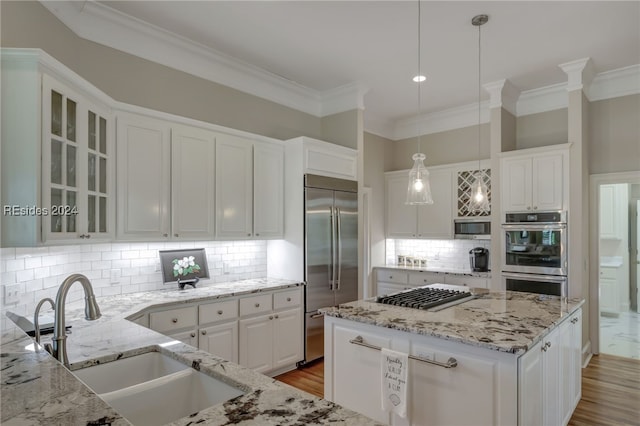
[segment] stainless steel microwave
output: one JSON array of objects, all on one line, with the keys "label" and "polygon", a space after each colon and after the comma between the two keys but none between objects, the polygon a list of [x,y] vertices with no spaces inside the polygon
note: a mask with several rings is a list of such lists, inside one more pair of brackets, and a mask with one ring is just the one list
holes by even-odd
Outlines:
[{"label": "stainless steel microwave", "polygon": [[459,239],[489,240],[491,236],[491,222],[489,217],[477,217],[475,218],[463,218],[454,220],[454,238]]}]

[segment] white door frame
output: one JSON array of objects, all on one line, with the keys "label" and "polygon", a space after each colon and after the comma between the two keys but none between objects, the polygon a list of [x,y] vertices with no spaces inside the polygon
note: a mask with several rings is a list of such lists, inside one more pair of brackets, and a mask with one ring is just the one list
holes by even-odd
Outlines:
[{"label": "white door frame", "polygon": [[640,184],[640,171],[600,174],[596,174],[590,175],[590,201],[589,248],[590,253],[589,260],[589,335],[591,346],[591,353],[595,354],[599,354],[599,338],[600,334],[599,323],[599,236],[599,224],[600,220],[599,215],[599,192],[600,185],[607,184],[620,184],[624,183],[635,184]]}]

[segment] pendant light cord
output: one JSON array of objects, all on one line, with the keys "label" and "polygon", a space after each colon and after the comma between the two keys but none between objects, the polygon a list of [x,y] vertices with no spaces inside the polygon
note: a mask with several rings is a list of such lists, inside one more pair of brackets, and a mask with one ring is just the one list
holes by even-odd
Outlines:
[{"label": "pendant light cord", "polygon": [[478,25],[478,178],[481,179],[481,163],[480,165],[481,157],[481,25]]},{"label": "pendant light cord", "polygon": [[[418,23],[417,27],[418,39],[418,76],[422,76],[421,69],[421,0],[418,0]],[[418,124],[418,148],[417,152],[421,154],[421,139],[422,135],[421,126],[421,115],[422,111],[421,104],[421,83],[422,82],[418,81]]]}]

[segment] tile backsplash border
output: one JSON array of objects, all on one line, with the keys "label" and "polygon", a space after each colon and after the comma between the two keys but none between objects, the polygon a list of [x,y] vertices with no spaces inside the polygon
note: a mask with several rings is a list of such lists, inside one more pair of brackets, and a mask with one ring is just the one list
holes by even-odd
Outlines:
[{"label": "tile backsplash border", "polygon": [[[267,277],[267,242],[263,240],[252,241],[211,241],[148,243],[117,243],[47,246],[27,248],[0,248],[0,283],[2,287],[0,306],[3,312],[7,310],[23,316],[32,317],[37,302],[46,297],[55,298],[59,286],[69,274],[78,273],[86,275],[92,283],[96,296],[106,296],[170,288],[163,283],[158,250],[205,248],[210,277],[201,283],[216,283]],[[67,302],[83,299],[82,287],[72,286],[67,298]],[[5,286],[10,286],[11,290],[19,290],[16,302],[5,303]]]}]

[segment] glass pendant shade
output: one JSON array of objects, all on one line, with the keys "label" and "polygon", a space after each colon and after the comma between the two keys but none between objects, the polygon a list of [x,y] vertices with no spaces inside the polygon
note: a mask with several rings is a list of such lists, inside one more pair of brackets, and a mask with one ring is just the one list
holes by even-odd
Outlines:
[{"label": "glass pendant shade", "polygon": [[482,177],[481,170],[475,173],[475,178],[471,186],[470,192],[469,205],[469,212],[486,212],[490,211],[490,207],[488,197],[488,190],[487,186]]},{"label": "glass pendant shade", "polygon": [[412,156],[414,164],[409,173],[409,181],[407,193],[406,204],[415,205],[433,204],[430,186],[429,173],[423,162],[426,157],[421,153],[417,153]]}]

